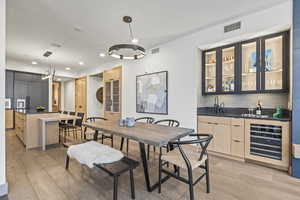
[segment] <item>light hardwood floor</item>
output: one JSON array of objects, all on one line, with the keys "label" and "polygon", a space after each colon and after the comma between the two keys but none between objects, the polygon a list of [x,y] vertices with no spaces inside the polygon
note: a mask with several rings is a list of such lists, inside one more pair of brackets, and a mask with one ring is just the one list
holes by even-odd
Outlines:
[{"label": "light hardwood floor", "polygon": [[[31,150],[26,152],[19,140],[11,130],[7,135],[7,177],[9,185],[9,196],[1,199],[2,200],[6,199],[13,200],[107,200],[112,199],[112,179],[106,175],[95,170],[91,170],[78,164],[77,162],[71,160],[69,172],[64,169],[66,150],[62,147],[51,148],[45,152],[38,150]],[[286,173],[252,164],[239,162],[211,156],[210,158],[211,176],[211,194],[205,194],[205,184],[204,180],[195,187],[196,199],[207,200],[300,200],[300,180],[290,177]],[[189,199],[187,185],[177,181],[178,180],[171,179],[162,186],[162,194],[160,195],[155,191],[151,193],[146,192],[145,187],[142,167],[135,170],[136,194],[136,200],[184,200]],[[119,200],[130,200],[129,176],[127,174],[120,177]],[[150,171],[152,181],[157,180],[157,168],[158,160],[151,154]],[[136,144],[133,141],[130,146],[130,157],[139,159],[139,152]],[[116,145],[120,144],[116,141]]]}]

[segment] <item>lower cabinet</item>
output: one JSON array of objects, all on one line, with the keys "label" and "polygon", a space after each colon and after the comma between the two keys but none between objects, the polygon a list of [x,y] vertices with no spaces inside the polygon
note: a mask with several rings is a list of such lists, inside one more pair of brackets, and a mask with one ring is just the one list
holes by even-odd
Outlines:
[{"label": "lower cabinet", "polygon": [[239,156],[240,157],[244,157],[243,155],[243,151],[240,150],[241,144],[244,148],[244,141],[240,139],[239,139],[239,143],[237,142],[238,138],[245,138],[244,137],[244,131],[242,127],[243,127],[243,121],[238,121],[241,122],[240,127],[232,126],[232,119],[230,118],[219,117],[203,116],[199,116],[198,119],[198,132],[201,133],[207,133],[212,134],[214,138],[208,148],[208,150],[229,155]]},{"label": "lower cabinet", "polygon": [[255,163],[259,163],[271,167],[283,170],[288,171],[290,166],[290,122],[285,122],[272,120],[252,119],[205,116],[198,116],[198,133],[207,133],[212,134],[214,138],[208,148],[210,152],[228,157],[250,161],[255,161]]}]

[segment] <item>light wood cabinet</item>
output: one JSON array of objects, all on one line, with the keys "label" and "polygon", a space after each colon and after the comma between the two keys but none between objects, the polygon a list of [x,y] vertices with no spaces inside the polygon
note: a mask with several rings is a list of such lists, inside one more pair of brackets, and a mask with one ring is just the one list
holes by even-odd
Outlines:
[{"label": "light wood cabinet", "polygon": [[208,133],[213,135],[214,137],[208,149],[211,153],[230,158],[241,160],[254,161],[267,166],[287,171],[290,165],[290,122],[278,121],[273,120],[251,119],[208,116],[198,116],[198,133]]},{"label": "light wood cabinet", "polygon": [[[21,140],[24,145],[26,149],[30,149],[34,148],[41,147],[42,142],[41,127],[40,121],[39,119],[43,117],[48,117],[55,116],[59,113],[57,113],[25,114],[20,112],[15,112],[15,130],[16,134],[20,140]],[[58,135],[59,128],[58,130],[58,122],[54,122],[50,123],[47,123],[46,130],[47,128],[47,145],[56,144],[58,144],[59,140]]]},{"label": "light wood cabinet", "polygon": [[[214,135],[213,126],[213,124],[208,122],[204,122],[200,121],[200,120],[199,118],[198,125],[198,133],[203,133],[210,134]],[[214,140],[212,140],[208,147],[208,150],[213,150],[214,148]]]},{"label": "light wood cabinet", "polygon": [[228,124],[219,124],[217,123],[214,127],[214,151],[226,154],[230,154],[231,142],[231,134],[230,125]]},{"label": "light wood cabinet", "polygon": [[110,70],[108,70],[104,71],[103,75],[104,85],[104,117],[110,120],[115,120],[113,121],[119,120],[121,119],[121,115],[122,103],[121,105],[122,97],[122,91],[121,93],[122,87],[122,67],[120,66],[121,67],[116,67]]},{"label": "light wood cabinet", "polygon": [[14,119],[13,114],[13,110],[7,109],[5,111],[5,128],[8,129],[12,129],[14,127],[13,124]]},{"label": "light wood cabinet", "polygon": [[244,119],[236,118],[223,117],[203,116],[198,116],[198,133],[207,133],[212,134],[214,138],[208,148],[212,152],[221,153],[222,155],[226,155],[234,157],[238,157],[238,159],[244,159]]},{"label": "light wood cabinet", "polygon": [[230,126],[231,122],[230,123],[230,118],[217,117],[203,116],[199,116],[198,119],[198,132],[201,133],[207,133],[212,134],[214,138],[208,148],[208,150],[226,154],[230,154],[231,144],[231,130]]},{"label": "light wood cabinet", "polygon": [[84,78],[79,78],[75,80],[75,111],[77,112],[81,112],[86,114],[87,108],[87,91],[86,84],[87,86],[87,81],[86,77],[82,77]]}]

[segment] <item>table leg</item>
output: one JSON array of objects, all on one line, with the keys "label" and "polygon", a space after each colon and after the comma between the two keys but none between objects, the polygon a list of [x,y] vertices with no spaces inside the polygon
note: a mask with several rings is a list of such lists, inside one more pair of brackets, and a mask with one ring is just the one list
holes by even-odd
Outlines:
[{"label": "table leg", "polygon": [[42,150],[45,151],[46,149],[46,122],[42,120],[41,122],[42,124]]},{"label": "table leg", "polygon": [[98,137],[99,131],[97,130],[96,129],[94,135],[93,140],[96,141],[98,140]]},{"label": "table leg", "polygon": [[[157,182],[153,185],[151,185],[149,175],[148,162],[145,149],[145,144],[143,143],[139,143],[140,149],[141,158],[144,170],[144,173],[146,185],[147,191],[150,192],[154,191],[159,186],[159,182]],[[165,182],[166,181],[171,177],[169,176],[165,176],[161,181],[161,183]]]}]

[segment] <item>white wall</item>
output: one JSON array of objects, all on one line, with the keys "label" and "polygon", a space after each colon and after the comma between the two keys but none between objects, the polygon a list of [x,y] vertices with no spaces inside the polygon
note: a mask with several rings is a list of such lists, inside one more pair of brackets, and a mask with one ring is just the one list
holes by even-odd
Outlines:
[{"label": "white wall", "polygon": [[103,86],[103,80],[98,76],[87,76],[87,116],[90,117],[95,116],[99,117],[103,117],[104,113],[103,103],[102,105],[96,98],[96,93],[99,88]]},{"label": "white wall", "polygon": [[0,172],[0,196],[5,195],[7,192],[6,178],[5,169],[6,165],[5,154],[5,101],[4,103],[5,96],[5,48],[6,50],[5,43],[6,45],[5,36],[5,20],[6,14],[5,9],[6,7],[5,0],[0,0],[0,120]]},{"label": "white wall", "polygon": [[75,111],[75,80],[71,80],[69,81],[65,81],[63,82],[64,86],[64,95],[63,93],[64,99],[64,111]]},{"label": "white wall", "polygon": [[[244,40],[255,37],[290,28],[292,23],[292,17],[291,2],[287,2],[273,7],[231,20],[226,23],[216,25],[182,37],[175,40],[159,46],[160,52],[154,55],[148,54],[144,59],[137,61],[117,61],[113,63],[109,63],[87,71],[79,73],[79,75],[84,75],[102,71],[113,66],[123,65],[123,97],[122,106],[123,117],[130,116],[143,116],[145,115],[136,113],[136,93],[135,95],[136,76],[141,74],[166,70],[169,72],[169,116],[157,115],[151,115],[157,119],[164,118],[173,118],[179,120],[182,126],[196,128],[197,122],[196,109],[198,105],[211,105],[211,100],[206,98],[201,95],[201,54],[200,49],[210,48],[210,47]],[[223,26],[241,20],[242,22],[242,29],[234,32],[224,34],[223,30]],[[276,98],[277,104],[287,104],[287,99],[285,96],[271,95],[261,95],[263,103]],[[243,95],[227,96],[226,102],[232,102],[232,99],[249,99]],[[252,106],[254,100],[256,96],[254,94],[244,106]]]}]

